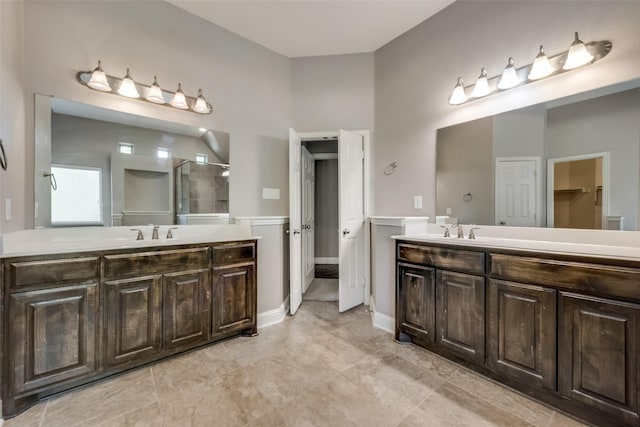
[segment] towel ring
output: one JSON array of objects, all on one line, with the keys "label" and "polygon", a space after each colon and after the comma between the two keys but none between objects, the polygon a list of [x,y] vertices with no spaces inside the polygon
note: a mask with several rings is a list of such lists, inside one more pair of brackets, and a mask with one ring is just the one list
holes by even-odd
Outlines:
[{"label": "towel ring", "polygon": [[398,162],[394,162],[390,164],[384,169],[384,173],[385,175],[389,175],[393,174],[393,173],[398,166]]},{"label": "towel ring", "polygon": [[471,201],[473,197],[471,193],[467,193],[463,195],[463,201],[467,202],[467,203]]},{"label": "towel ring", "polygon": [[8,166],[8,162],[3,143],[2,139],[0,139],[0,167],[4,170],[6,171]]}]

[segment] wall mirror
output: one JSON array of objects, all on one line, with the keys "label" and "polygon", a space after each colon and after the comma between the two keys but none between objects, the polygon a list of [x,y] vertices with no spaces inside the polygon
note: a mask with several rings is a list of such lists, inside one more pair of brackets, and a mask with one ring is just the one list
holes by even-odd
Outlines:
[{"label": "wall mirror", "polygon": [[440,129],[437,133],[436,184],[436,216],[443,220],[447,216],[460,223],[496,225],[639,230],[640,176],[640,81],[629,82]]},{"label": "wall mirror", "polygon": [[101,225],[116,226],[225,223],[229,223],[229,133],[201,128],[121,112],[47,96],[36,95],[35,128],[35,192],[34,223],[36,228],[48,227]]}]

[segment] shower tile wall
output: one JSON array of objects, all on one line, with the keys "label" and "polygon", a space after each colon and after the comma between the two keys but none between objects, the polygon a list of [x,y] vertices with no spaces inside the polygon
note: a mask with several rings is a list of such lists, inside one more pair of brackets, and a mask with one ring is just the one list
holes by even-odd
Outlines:
[{"label": "shower tile wall", "polygon": [[227,177],[220,176],[225,168],[215,165],[202,165],[191,163],[187,163],[182,166],[182,172],[180,178],[182,186],[182,192],[181,196],[182,206],[181,213],[228,213],[228,184]]}]

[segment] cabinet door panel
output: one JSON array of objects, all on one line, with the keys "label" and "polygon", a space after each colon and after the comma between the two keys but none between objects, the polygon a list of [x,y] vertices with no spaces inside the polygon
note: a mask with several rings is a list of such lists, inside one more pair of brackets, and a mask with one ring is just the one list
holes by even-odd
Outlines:
[{"label": "cabinet door panel", "polygon": [[161,275],[156,275],[128,279],[105,281],[106,290],[107,332],[106,340],[107,344],[107,365],[112,366],[129,361],[134,358],[143,358],[159,352],[161,348],[161,332],[162,328],[161,317],[162,304],[161,295]]},{"label": "cabinet door panel", "polygon": [[245,264],[228,266],[214,267],[213,281],[214,286],[213,331],[214,335],[234,331],[239,331],[255,325],[256,308],[255,295],[256,274],[254,262]]},{"label": "cabinet door panel", "polygon": [[559,359],[559,387],[562,394],[571,399],[585,403],[627,423],[638,423],[638,381],[639,371],[637,351],[638,320],[640,315],[640,306],[603,299],[566,293],[562,293],[560,298]]},{"label": "cabinet door panel", "polygon": [[437,304],[438,340],[440,344],[463,358],[479,363],[484,363],[485,347],[485,285],[483,277],[445,271],[437,270],[436,278],[437,282],[436,292],[437,296]]},{"label": "cabinet door panel", "polygon": [[435,278],[434,269],[430,268],[411,266],[399,264],[398,269],[398,305],[397,310],[398,326],[401,331],[413,336],[417,336],[422,338],[429,342],[434,342],[435,320]]},{"label": "cabinet door panel", "polygon": [[526,384],[556,390],[556,290],[541,287],[501,281],[491,280],[489,284],[489,317],[488,364],[496,372],[521,381]]},{"label": "cabinet door panel", "polygon": [[164,275],[164,348],[171,348],[207,340],[209,327],[209,269],[199,269],[190,271],[168,274]]},{"label": "cabinet door panel", "polygon": [[9,322],[11,358],[10,366],[14,393],[18,393],[54,384],[93,372],[96,368],[96,338],[97,282],[70,287],[26,292],[9,295],[9,309],[11,322]]}]

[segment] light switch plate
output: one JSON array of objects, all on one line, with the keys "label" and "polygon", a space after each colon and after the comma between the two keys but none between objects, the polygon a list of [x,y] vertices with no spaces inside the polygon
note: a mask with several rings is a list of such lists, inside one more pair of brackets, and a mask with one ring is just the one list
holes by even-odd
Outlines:
[{"label": "light switch plate", "polygon": [[280,189],[276,188],[263,188],[263,199],[271,199],[276,200],[280,199]]},{"label": "light switch plate", "polygon": [[414,209],[422,209],[422,196],[414,196],[413,199],[413,204]]}]

